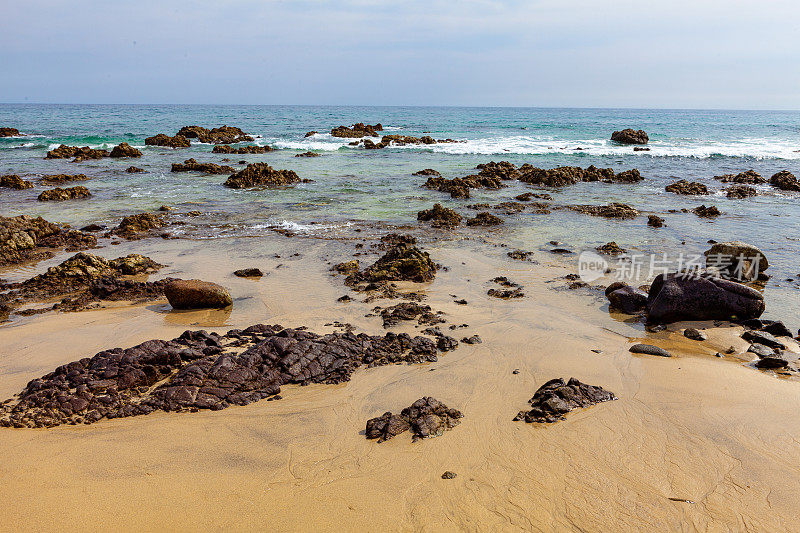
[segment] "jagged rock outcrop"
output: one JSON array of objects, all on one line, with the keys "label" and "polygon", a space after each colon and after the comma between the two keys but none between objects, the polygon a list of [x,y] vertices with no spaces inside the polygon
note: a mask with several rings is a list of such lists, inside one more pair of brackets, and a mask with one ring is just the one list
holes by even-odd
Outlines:
[{"label": "jagged rock outcrop", "polygon": [[668,192],[672,192],[676,194],[687,195],[708,195],[708,189],[706,185],[698,182],[689,182],[684,179],[682,179],[666,186],[665,189]]},{"label": "jagged rock outcrop", "polygon": [[360,272],[352,273],[345,281],[350,286],[356,286],[360,283],[375,283],[385,281],[411,281],[420,283],[432,281],[436,274],[436,266],[428,254],[415,246],[415,240],[411,238],[400,238],[391,244],[386,253],[372,265]]},{"label": "jagged rock outcrop", "polygon": [[627,128],[620,131],[614,131],[611,136],[612,141],[622,144],[631,145],[629,144],[643,145],[649,143],[649,138],[647,134],[644,130],[634,130],[630,128]]},{"label": "jagged rock outcrop", "polygon": [[647,304],[648,294],[642,290],[633,287],[623,282],[614,282],[605,289],[605,294],[609,301],[609,307],[627,314],[636,314],[643,310]]},{"label": "jagged rock outcrop", "polygon": [[372,125],[361,123],[357,123],[350,127],[344,126],[339,126],[332,129],[330,133],[333,137],[348,138],[359,138],[367,136],[373,137],[377,137],[380,135],[376,132],[383,130],[382,125],[379,123]]},{"label": "jagged rock outcrop", "polygon": [[60,146],[47,152],[46,159],[75,158],[75,161],[79,161],[89,159],[99,159],[110,156],[110,154],[107,150],[97,149],[93,149],[87,146],[81,147],[69,146],[62,144]]},{"label": "jagged rock outcrop", "polygon": [[775,174],[770,178],[769,183],[773,186],[781,190],[788,191],[800,192],[800,181],[791,172],[784,170]]},{"label": "jagged rock outcrop", "polygon": [[232,127],[225,125],[220,127],[209,129],[198,126],[184,126],[178,131],[177,135],[190,139],[196,138],[200,143],[217,144],[232,144],[242,142],[252,142],[254,139],[238,127]]},{"label": "jagged rock outcrop", "polygon": [[530,184],[551,187],[562,187],[582,182],[631,183],[635,183],[644,179],[636,168],[618,173],[616,173],[610,168],[599,168],[591,165],[585,169],[574,166],[566,166],[549,169],[544,169],[525,164],[520,167],[519,181]]},{"label": "jagged rock outcrop", "polygon": [[273,187],[293,185],[302,181],[294,171],[290,170],[276,170],[266,163],[255,163],[247,165],[246,168],[230,176],[224,184],[226,187],[238,189],[257,187]]},{"label": "jagged rock outcrop", "polygon": [[492,214],[487,212],[478,212],[474,218],[470,218],[466,221],[467,226],[493,226],[500,225],[504,223],[503,219]]},{"label": "jagged rock outcrop", "polygon": [[238,155],[259,154],[267,153],[276,150],[270,146],[246,145],[247,146],[234,147],[227,145],[217,145],[212,149],[212,153],[223,154],[234,154]]},{"label": "jagged rock outcrop", "polygon": [[514,420],[523,420],[529,423],[551,423],[564,420],[567,413],[578,408],[585,408],[600,403],[618,399],[615,394],[598,386],[589,385],[581,382],[575,378],[571,378],[566,382],[560,377],[547,382],[538,389],[529,401],[531,409],[527,411],[520,411]]},{"label": "jagged rock outcrop", "polygon": [[638,211],[629,205],[620,203],[612,203],[605,205],[584,205],[566,206],[570,209],[586,214],[608,218],[627,219],[632,219],[639,215]]},{"label": "jagged rock outcrop", "polygon": [[489,189],[499,189],[505,187],[501,180],[496,177],[475,175],[471,175],[461,178],[446,179],[440,176],[430,176],[423,187],[430,189],[448,193],[454,198],[470,198],[470,189],[482,188]]},{"label": "jagged rock outcrop", "polygon": [[20,136],[20,133],[18,129],[10,127],[0,127],[0,137],[13,137]]},{"label": "jagged rock outcrop", "polygon": [[735,175],[731,174],[727,174],[719,176],[715,176],[714,179],[722,181],[724,183],[732,183],[747,184],[751,185],[756,184],[763,184],[768,181],[752,169]]},{"label": "jagged rock outcrop", "polygon": [[176,135],[171,137],[162,133],[157,134],[157,135],[149,137],[145,139],[145,145],[175,148],[188,148],[191,146],[189,139],[181,135]]},{"label": "jagged rock outcrop", "polygon": [[55,174],[53,175],[43,175],[41,178],[41,183],[49,185],[57,185],[77,181],[85,181],[91,179],[84,174]]},{"label": "jagged rock outcrop", "polygon": [[0,187],[10,188],[17,190],[21,190],[33,188],[33,183],[30,182],[21,178],[17,175],[4,175],[0,177]]},{"label": "jagged rock outcrop", "polygon": [[63,201],[73,199],[81,199],[88,198],[92,196],[90,192],[86,187],[80,186],[76,186],[63,189],[58,187],[54,189],[43,191],[38,197],[38,201],[42,202],[47,201]]},{"label": "jagged rock outcrop", "polygon": [[119,236],[129,240],[135,240],[141,238],[151,231],[162,227],[166,225],[166,220],[164,216],[151,213],[141,213],[123,217],[119,225],[110,231],[111,234]]},{"label": "jagged rock outcrop", "polygon": [[96,237],[85,233],[67,228],[51,223],[40,217],[35,218],[21,215],[14,217],[6,217],[0,216],[0,266],[14,265],[26,261],[47,259],[54,255],[51,249],[62,248],[72,251],[94,247],[97,243]]},{"label": "jagged rock outcrop", "polygon": [[712,205],[708,206],[702,205],[692,209],[692,212],[698,216],[704,218],[714,218],[721,215],[721,213],[717,207]]},{"label": "jagged rock outcrop", "polygon": [[726,195],[727,198],[738,199],[743,199],[751,197],[756,196],[758,193],[756,189],[742,184],[735,184],[730,186],[725,189]]},{"label": "jagged rock outcrop", "polygon": [[449,227],[456,226],[462,222],[462,216],[452,209],[444,208],[441,204],[437,203],[430,209],[424,210],[418,212],[417,219],[421,221],[430,221],[434,227]]},{"label": "jagged rock outcrop", "polygon": [[236,169],[232,167],[224,165],[220,165],[213,163],[199,163],[193,157],[184,161],[184,163],[173,163],[171,167],[171,172],[188,172],[192,171],[201,172],[208,174],[228,174],[235,173]]},{"label": "jagged rock outcrop", "polygon": [[367,421],[365,434],[367,439],[378,439],[378,443],[388,440],[406,431],[411,430],[413,442],[423,438],[436,437],[458,425],[463,415],[460,411],[449,408],[439,401],[431,397],[423,397],[404,409],[397,416],[388,411],[381,416]]},{"label": "jagged rock outcrop", "polygon": [[659,228],[664,226],[665,221],[663,218],[656,215],[649,215],[648,218],[648,226]]},{"label": "jagged rock outcrop", "polygon": [[132,157],[137,158],[142,156],[142,152],[139,150],[131,146],[127,142],[122,142],[111,150],[109,156],[113,158]]}]

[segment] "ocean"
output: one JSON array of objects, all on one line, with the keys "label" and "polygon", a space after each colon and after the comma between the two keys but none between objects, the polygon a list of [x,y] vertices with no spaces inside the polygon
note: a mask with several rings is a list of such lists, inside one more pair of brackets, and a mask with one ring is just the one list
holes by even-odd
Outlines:
[{"label": "ocean", "polygon": [[[697,255],[709,247],[708,240],[742,240],[760,247],[769,259],[771,280],[766,284],[767,315],[800,323],[796,304],[800,281],[800,193],[781,192],[769,186],[756,186],[760,196],[743,200],[727,199],[714,176],[753,169],[766,178],[783,169],[800,176],[800,111],[710,111],[686,110],[291,106],[69,105],[0,105],[0,125],[18,128],[26,137],[0,138],[0,174],[16,174],[35,182],[38,174],[83,173],[91,177],[85,184],[94,196],[88,200],[40,203],[36,198],[43,187],[19,191],[0,188],[0,213],[6,216],[29,214],[79,227],[90,223],[115,224],[121,216],[169,205],[177,212],[202,211],[202,216],[184,218],[185,225],[171,229],[173,235],[201,239],[260,234],[282,228],[310,236],[335,237],[388,225],[416,225],[416,212],[438,202],[470,215],[469,204],[506,201],[525,191],[550,192],[556,204],[596,204],[618,201],[637,207],[644,215],[630,221],[608,220],[560,209],[546,215],[523,212],[506,218],[506,224],[491,234],[511,248],[544,249],[554,240],[576,252],[614,241],[635,255]],[[498,191],[475,190],[470,200],[453,200],[446,194],[421,188],[426,178],[412,175],[416,171],[432,167],[448,178],[472,174],[476,165],[494,160],[548,168],[565,165],[611,167],[618,172],[636,167],[646,179],[636,184],[581,183],[558,190],[546,190],[515,182]],[[171,163],[190,158],[240,167],[238,161],[264,161],[278,169],[291,169],[312,182],[285,189],[233,190],[221,186],[226,176],[170,172]],[[212,155],[212,145],[193,143],[190,148],[175,150],[144,145],[144,138],[159,133],[174,135],[182,125],[219,126],[225,124],[239,127],[256,138],[256,144],[268,144],[280,150],[260,155]],[[365,150],[328,134],[333,126],[382,122],[384,134],[425,135],[464,142]],[[45,152],[61,144],[108,148],[125,141],[143,151],[140,159],[105,159],[74,163],[67,159],[45,160]],[[648,131],[650,151],[638,151],[610,142],[611,131],[630,127]],[[711,196],[689,197],[665,192],[664,186],[680,178],[707,184]],[[714,204],[723,214],[712,221],[679,210]],[[647,227],[646,214],[656,214],[666,219],[666,228]],[[320,151],[321,158],[294,158],[306,150]],[[124,173],[131,164],[145,169],[143,174]],[[305,138],[312,129],[321,133]]]}]

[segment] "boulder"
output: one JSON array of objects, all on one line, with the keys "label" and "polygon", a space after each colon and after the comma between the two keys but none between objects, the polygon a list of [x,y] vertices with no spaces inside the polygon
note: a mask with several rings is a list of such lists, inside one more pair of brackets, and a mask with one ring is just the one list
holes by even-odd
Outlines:
[{"label": "boulder", "polygon": [[131,166],[126,169],[126,173],[141,173],[145,172],[145,170],[141,168],[135,166]]},{"label": "boulder", "polygon": [[720,243],[714,243],[710,249],[704,252],[706,260],[706,267],[719,272],[721,276],[730,279],[736,279],[740,281],[751,281],[758,278],[760,273],[768,269],[769,263],[766,257],[761,250],[754,246],[740,241],[732,241]]},{"label": "boulder", "polygon": [[119,225],[111,231],[112,234],[120,236],[129,240],[135,240],[141,238],[142,234],[149,231],[163,227],[166,223],[164,216],[151,213],[140,213],[123,217]]},{"label": "boulder", "polygon": [[614,256],[622,254],[626,252],[626,250],[613,241],[605,244],[597,247],[596,248],[597,251],[603,254],[610,255]]},{"label": "boulder", "polygon": [[234,168],[229,166],[212,163],[198,163],[195,159],[191,158],[181,163],[173,163],[171,167],[171,172],[187,172],[191,171],[202,172],[208,174],[231,174],[237,172]]},{"label": "boulder", "polygon": [[714,218],[721,215],[721,213],[717,207],[713,205],[709,206],[702,205],[692,209],[692,212],[698,216],[704,218]]},{"label": "boulder", "polygon": [[113,148],[109,156],[113,158],[132,157],[142,157],[142,152],[135,148],[131,146],[127,143],[123,142]]},{"label": "boulder", "polygon": [[770,178],[769,183],[773,186],[781,190],[789,191],[800,192],[800,182],[791,172],[784,170],[775,174]]},{"label": "boulder", "polygon": [[417,217],[421,221],[431,221],[433,226],[438,227],[456,226],[462,222],[462,216],[452,209],[444,208],[441,204],[437,203],[430,209],[419,211]]},{"label": "boulder", "polygon": [[331,135],[335,137],[346,138],[359,138],[367,136],[375,137],[379,136],[377,132],[383,130],[382,125],[378,123],[374,125],[370,125],[362,123],[357,123],[352,126],[353,127],[341,126],[336,127],[331,130]]},{"label": "boulder", "polygon": [[493,226],[500,225],[504,223],[503,219],[500,218],[487,212],[481,212],[476,214],[476,216],[467,220],[467,226]]},{"label": "boulder", "polygon": [[649,215],[648,218],[648,226],[659,228],[664,226],[664,219],[656,215]]},{"label": "boulder", "polygon": [[706,185],[698,182],[688,182],[685,178],[666,186],[665,191],[683,195],[708,195],[708,189]]},{"label": "boulder", "polygon": [[695,274],[679,273],[659,274],[652,283],[648,294],[647,309],[647,320],[651,323],[665,323],[689,320],[744,320],[758,317],[764,312],[765,304],[762,294],[754,289],[738,283],[720,278],[708,273]]},{"label": "boulder", "polygon": [[634,130],[630,128],[627,128],[620,131],[614,131],[611,136],[611,140],[618,143],[627,145],[632,144],[643,145],[649,143],[649,138],[647,134],[644,130]]},{"label": "boulder", "polygon": [[706,334],[702,331],[698,329],[694,328],[686,328],[683,333],[684,337],[693,340],[700,341],[704,341],[708,338]]},{"label": "boulder", "polygon": [[264,273],[258,268],[247,268],[234,271],[234,275],[238,277],[242,277],[246,278],[251,277],[263,277]]},{"label": "boulder", "polygon": [[29,181],[25,180],[21,178],[17,175],[5,175],[0,177],[0,187],[4,187],[18,190],[22,190],[26,189],[33,188],[33,184]]},{"label": "boulder", "polygon": [[210,144],[232,144],[242,142],[252,142],[254,139],[238,127],[232,127],[225,125],[217,128],[209,129],[198,126],[187,126],[183,127],[178,131],[177,135],[190,139],[197,138],[199,142]]},{"label": "boulder", "polygon": [[43,175],[41,178],[41,183],[49,185],[57,185],[77,181],[85,181],[91,179],[84,174],[56,174],[52,175]]},{"label": "boulder", "polygon": [[87,146],[81,147],[69,146],[62,144],[60,146],[47,152],[46,159],[75,158],[75,161],[79,161],[89,159],[101,159],[110,155],[107,150],[97,149],[93,149]]},{"label": "boulder", "polygon": [[752,169],[751,170],[745,171],[735,175],[733,174],[727,174],[719,176],[715,176],[714,179],[720,180],[724,183],[752,184],[763,184],[768,181]]},{"label": "boulder", "polygon": [[608,218],[629,219],[634,218],[640,214],[636,209],[626,204],[618,203],[614,202],[607,205],[585,205],[567,206],[571,209],[586,214]]},{"label": "boulder", "polygon": [[223,287],[215,283],[198,280],[173,280],[164,287],[164,293],[172,307],[176,309],[195,309],[210,308],[217,309],[230,306],[233,302],[229,292]]},{"label": "boulder", "polygon": [[176,135],[171,137],[162,133],[156,135],[145,139],[145,145],[175,148],[190,148],[190,143],[189,139],[181,135]]},{"label": "boulder", "polygon": [[530,411],[520,411],[514,419],[515,421],[522,420],[529,423],[552,423],[565,419],[565,415],[576,408],[585,408],[600,403],[618,399],[615,394],[599,386],[588,385],[572,377],[567,381],[561,378],[556,378],[547,382],[539,388],[528,402],[531,406]]},{"label": "boulder", "polygon": [[246,145],[244,146],[234,147],[227,145],[217,145],[212,149],[212,153],[221,154],[234,154],[238,155],[255,154],[261,154],[270,152],[276,150],[270,146]]},{"label": "boulder", "polygon": [[295,154],[294,158],[295,157],[304,157],[308,158],[315,157],[319,157],[321,154],[317,152],[307,151],[306,152]]},{"label": "boulder", "polygon": [[230,176],[223,186],[237,189],[259,187],[274,187],[292,185],[302,181],[295,172],[290,170],[276,170],[266,163],[254,163],[247,165],[246,168]]},{"label": "boulder", "polygon": [[627,314],[636,314],[643,310],[646,306],[648,297],[647,293],[622,282],[615,282],[608,286],[604,292],[609,301],[609,307],[615,309]]},{"label": "boulder", "polygon": [[47,201],[61,201],[73,199],[82,199],[91,197],[91,192],[85,187],[81,186],[77,186],[64,189],[60,188],[44,191],[38,196],[38,201],[42,202]]},{"label": "boulder", "polygon": [[13,137],[20,136],[20,133],[18,129],[9,127],[0,127],[0,137]]},{"label": "boulder", "polygon": [[378,442],[382,442],[408,430],[412,431],[412,441],[424,438],[436,437],[458,425],[463,415],[459,410],[449,408],[439,401],[431,397],[423,397],[401,411],[400,415],[395,415],[390,412],[385,412],[382,416],[371,419],[367,421],[365,434],[368,439],[378,439]]},{"label": "boulder", "polygon": [[742,184],[735,184],[730,186],[725,189],[726,195],[727,198],[736,199],[743,199],[755,196],[758,194],[757,190],[755,188]]}]

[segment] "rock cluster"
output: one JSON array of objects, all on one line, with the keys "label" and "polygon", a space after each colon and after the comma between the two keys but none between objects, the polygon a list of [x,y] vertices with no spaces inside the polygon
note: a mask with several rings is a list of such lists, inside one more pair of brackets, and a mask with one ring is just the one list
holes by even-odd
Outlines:
[{"label": "rock cluster", "polygon": [[186,172],[193,171],[202,172],[208,174],[228,174],[235,173],[237,170],[232,167],[224,165],[220,165],[213,163],[198,163],[193,157],[184,161],[184,163],[173,163],[171,167],[171,172]]},{"label": "rock cluster", "polygon": [[735,175],[731,174],[727,174],[719,176],[715,176],[715,179],[722,181],[724,183],[732,183],[747,184],[751,185],[756,184],[763,184],[768,181],[752,169]]},{"label": "rock cluster", "polygon": [[756,189],[752,187],[742,184],[735,184],[730,186],[725,189],[726,195],[727,198],[738,199],[743,199],[755,196],[758,194]]},{"label": "rock cluster", "polygon": [[295,154],[294,158],[295,157],[319,157],[321,154],[317,152],[307,151],[306,152]]},{"label": "rock cluster", "polygon": [[423,438],[436,437],[458,425],[463,415],[459,410],[449,408],[439,401],[431,397],[423,397],[404,409],[397,415],[387,412],[380,416],[367,421],[365,434],[367,439],[377,439],[379,443],[388,440],[406,431],[411,430],[413,442]]},{"label": "rock cluster", "polygon": [[93,149],[87,146],[81,147],[69,146],[62,144],[60,146],[47,152],[46,159],[50,159],[73,158],[77,161],[88,159],[101,159],[110,155],[107,150],[97,149]]},{"label": "rock cluster", "polygon": [[624,249],[615,242],[612,241],[603,245],[596,247],[596,250],[601,253],[614,256],[619,255],[625,253],[626,250]]},{"label": "rock cluster", "polygon": [[729,279],[736,279],[742,281],[751,281],[758,278],[760,273],[768,269],[769,263],[764,253],[756,247],[741,241],[728,241],[730,242],[714,243],[710,249],[704,252],[707,268],[712,269],[722,277]]},{"label": "rock cluster", "polygon": [[620,131],[614,131],[611,136],[611,140],[618,143],[630,145],[631,144],[643,145],[649,143],[649,138],[647,134],[644,130],[634,130],[630,128],[627,128]]},{"label": "rock cluster", "polygon": [[649,215],[648,218],[648,226],[659,228],[664,226],[664,222],[665,222],[663,218],[656,215]]},{"label": "rock cluster", "polygon": [[177,136],[181,136],[190,139],[196,138],[200,143],[215,144],[230,144],[242,142],[252,142],[254,139],[238,127],[232,127],[225,125],[220,127],[209,129],[198,126],[184,126],[178,131]]},{"label": "rock cluster", "polygon": [[628,314],[637,314],[645,308],[648,298],[648,294],[643,290],[632,287],[625,283],[617,281],[611,284],[605,290],[605,294],[609,301],[609,308]]},{"label": "rock cluster", "polygon": [[270,146],[247,145],[238,147],[234,147],[227,145],[217,145],[212,149],[212,153],[223,154],[234,154],[238,155],[255,154],[261,154],[273,151],[275,150]]},{"label": "rock cluster", "polygon": [[440,176],[441,174],[437,171],[433,169],[427,168],[413,173],[414,176]]},{"label": "rock cluster", "polygon": [[499,189],[505,186],[499,178],[490,176],[470,175],[462,178],[447,179],[440,176],[430,176],[423,186],[424,187],[433,190],[449,193],[452,198],[470,198],[470,189],[484,188],[487,189]]},{"label": "rock cluster", "polygon": [[40,217],[33,218],[23,215],[13,217],[6,217],[0,216],[0,266],[14,265],[25,261],[46,259],[54,255],[51,249],[58,248],[66,248],[71,251],[94,247],[97,243],[96,237],[76,230],[71,230],[49,222]]},{"label": "rock cluster", "polygon": [[416,218],[421,221],[430,221],[434,227],[451,227],[456,226],[462,222],[462,216],[452,209],[444,208],[441,204],[437,203],[430,209],[419,211]]},{"label": "rock cluster", "polygon": [[547,382],[538,389],[529,401],[531,409],[527,411],[520,411],[514,420],[524,420],[529,423],[551,423],[565,419],[565,415],[574,409],[588,407],[600,403],[618,399],[615,394],[598,386],[589,385],[581,382],[575,378],[571,378],[567,381],[561,378],[556,378]]},{"label": "rock cluster", "polygon": [[492,288],[487,291],[487,295],[501,299],[515,299],[524,297],[523,286],[511,280],[504,276],[500,276],[492,279],[491,282],[498,284],[501,288]]},{"label": "rock cluster", "polygon": [[400,238],[391,244],[386,253],[373,264],[362,271],[351,274],[346,280],[347,285],[354,287],[364,283],[374,283],[386,281],[411,281],[420,283],[432,281],[436,274],[436,266],[428,254],[415,246],[415,240],[411,238]]},{"label": "rock cluster", "polygon": [[332,129],[330,133],[333,137],[348,138],[359,138],[367,136],[373,137],[377,137],[379,136],[377,132],[383,130],[382,125],[379,123],[372,125],[361,123],[357,123],[350,127],[344,126],[339,126]]},{"label": "rock cluster", "polygon": [[111,234],[120,236],[129,240],[141,239],[143,235],[152,230],[159,229],[165,225],[166,221],[164,216],[151,213],[140,213],[123,217],[119,225],[111,230]]},{"label": "rock cluster", "polygon": [[190,148],[190,141],[185,137],[181,135],[176,135],[171,137],[162,133],[157,134],[157,135],[149,137],[145,139],[145,145],[154,146],[158,146],[174,148]]},{"label": "rock cluster", "polygon": [[572,166],[557,167],[552,169],[544,169],[525,164],[520,167],[520,181],[530,184],[551,187],[562,187],[582,182],[631,183],[639,182],[643,179],[637,169],[616,173],[610,168],[599,168],[592,165],[584,169],[580,167]]},{"label": "rock cluster", "polygon": [[295,172],[290,170],[275,170],[269,164],[261,162],[249,164],[246,168],[230,176],[224,184],[226,187],[238,189],[257,187],[275,187],[293,185],[302,181]]},{"label": "rock cluster", "polygon": [[10,127],[0,127],[0,137],[11,137],[20,136],[20,133],[18,129]]},{"label": "rock cluster", "polygon": [[691,210],[698,216],[704,218],[714,218],[721,215],[721,213],[717,207],[712,205],[708,206],[702,205]]},{"label": "rock cluster", "polygon": [[145,170],[141,168],[134,166],[130,166],[124,171],[127,173],[141,173],[145,172]]},{"label": "rock cluster", "polygon": [[63,189],[58,187],[54,189],[43,191],[37,198],[39,202],[50,201],[63,201],[73,199],[81,199],[88,198],[92,196],[89,190],[83,186],[76,186]]},{"label": "rock cluster", "polygon": [[[178,411],[205,409],[218,410],[234,405],[244,405],[269,397],[276,397],[283,384],[338,383],[348,381],[355,370],[364,365],[372,366],[399,363],[417,363],[436,360],[438,351],[435,343],[428,338],[389,333],[384,336],[348,333],[320,335],[300,329],[290,329],[260,324],[241,330],[232,330],[223,336],[203,331],[188,331],[172,341],[152,340],[128,349],[114,348],[62,366],[41,378],[32,380],[13,402],[4,403],[0,409],[0,425],[9,427],[50,427],[62,424],[91,423],[104,419],[147,414],[157,410]],[[423,416],[419,417],[419,433],[436,434],[439,427]],[[440,412],[432,405],[432,412]]]},{"label": "rock cluster", "polygon": [[689,182],[684,179],[680,180],[664,187],[667,192],[671,192],[683,195],[708,195],[708,189],[706,185],[698,182]]},{"label": "rock cluster", "polygon": [[416,321],[421,325],[433,325],[445,322],[437,314],[433,312],[430,306],[426,305],[422,305],[416,302],[404,302],[382,309],[375,309],[380,311],[380,315],[383,321],[383,328],[393,327],[403,321]]},{"label": "rock cluster", "polygon": [[4,187],[18,190],[22,190],[26,189],[33,188],[33,184],[29,181],[25,180],[21,178],[17,175],[4,175],[0,177],[0,187]]},{"label": "rock cluster", "polygon": [[109,156],[113,158],[134,157],[141,157],[143,152],[131,146],[127,143],[123,142],[113,148],[110,153]]}]

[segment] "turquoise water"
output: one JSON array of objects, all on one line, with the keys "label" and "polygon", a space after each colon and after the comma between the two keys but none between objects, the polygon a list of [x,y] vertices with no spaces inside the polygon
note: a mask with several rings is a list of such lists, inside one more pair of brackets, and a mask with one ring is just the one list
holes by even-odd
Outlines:
[{"label": "turquoise water", "polygon": [[[548,168],[563,165],[612,167],[618,171],[637,167],[646,179],[635,185],[579,184],[552,193],[556,204],[624,202],[666,218],[667,228],[648,228],[645,216],[632,221],[609,221],[564,210],[547,215],[521,214],[507,217],[507,225],[491,234],[512,246],[534,250],[555,239],[577,250],[614,240],[625,248],[642,253],[697,253],[707,248],[706,240],[745,240],[765,249],[771,262],[768,307],[800,318],[796,308],[797,279],[800,272],[800,208],[798,195],[761,187],[762,196],[745,200],[730,200],[717,192],[723,187],[712,176],[754,169],[765,177],[784,169],[800,176],[800,112],[570,109],[236,106],[156,106],[0,105],[0,126],[18,127],[27,137],[0,139],[0,174],[16,173],[34,181],[44,173],[85,173],[93,178],[85,184],[95,195],[90,200],[42,204],[35,200],[42,186],[26,191],[0,190],[0,212],[5,216],[26,213],[80,226],[91,222],[114,223],[123,215],[170,205],[179,211],[200,210],[205,215],[191,218],[176,233],[201,238],[268,233],[276,226],[314,235],[340,235],[381,222],[416,225],[416,212],[437,201],[468,214],[467,203],[504,201],[531,188],[515,181],[501,191],[475,192],[471,200],[453,200],[447,195],[419,187],[426,180],[411,173],[433,167],[447,177],[468,175],[481,162],[505,160]],[[171,163],[190,158],[212,162],[265,161],[277,168],[289,168],[314,182],[280,190],[236,191],[221,186],[226,177],[169,172]],[[257,144],[269,144],[282,150],[247,156],[211,154],[211,145],[193,144],[190,149],[174,150],[144,146],[144,138],[162,132],[172,135],[183,125],[237,125],[256,138]],[[383,123],[386,133],[459,139],[462,143],[366,150],[346,146],[349,140],[332,138],[328,133],[332,127],[356,122]],[[142,159],[104,160],[76,163],[43,159],[47,150],[61,144],[109,147],[124,141],[143,150]],[[641,152],[609,142],[610,132],[627,127],[648,131],[651,151]],[[664,185],[679,178],[701,181],[718,194],[693,199],[664,192]],[[667,213],[669,209],[691,208],[703,203],[717,205],[724,214],[713,223],[685,213]],[[318,150],[322,158],[294,158],[295,153]],[[132,164],[146,169],[144,174],[127,174],[123,170]],[[322,133],[305,139],[311,129]]]}]

